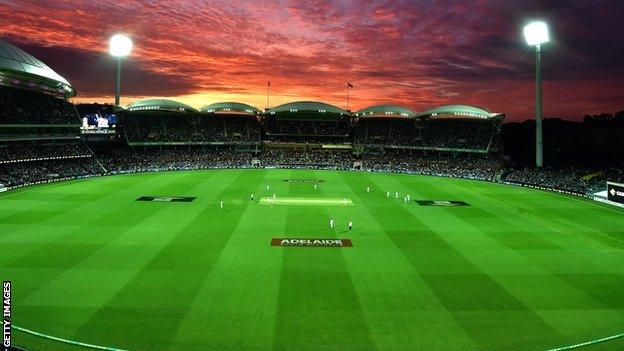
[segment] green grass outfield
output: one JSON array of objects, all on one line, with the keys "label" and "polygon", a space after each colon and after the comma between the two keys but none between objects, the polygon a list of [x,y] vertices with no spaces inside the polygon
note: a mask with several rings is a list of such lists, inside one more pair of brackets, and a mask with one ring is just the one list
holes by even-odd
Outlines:
[{"label": "green grass outfield", "polygon": [[[112,176],[21,189],[0,195],[0,278],[13,280],[12,320],[16,325],[57,337],[130,350],[546,350],[624,332],[624,210],[565,195],[484,182],[395,174],[284,170],[217,170]],[[272,247],[271,238],[351,238],[353,248]],[[258,200],[274,193],[280,198],[350,199],[354,205],[259,205]],[[33,350],[74,350],[79,348],[14,331],[14,343]],[[406,192],[415,200],[462,200],[471,205],[463,207],[434,207],[402,202]],[[139,196],[197,196],[193,202],[161,202],[135,201]],[[619,339],[585,349],[590,350],[624,350],[624,340]],[[311,183],[284,182],[284,178],[322,178],[317,191]],[[385,198],[386,190],[401,192],[401,199]],[[335,218],[337,229],[329,230],[329,217]],[[345,230],[349,219],[355,224],[352,232]],[[256,201],[248,201],[253,191]]]}]

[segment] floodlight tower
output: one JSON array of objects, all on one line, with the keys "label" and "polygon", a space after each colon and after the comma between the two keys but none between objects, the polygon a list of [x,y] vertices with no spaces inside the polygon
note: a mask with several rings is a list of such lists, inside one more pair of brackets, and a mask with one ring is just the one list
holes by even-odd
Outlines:
[{"label": "floodlight tower", "polygon": [[109,42],[109,51],[111,55],[117,57],[116,83],[115,98],[115,105],[119,107],[120,101],[120,92],[121,70],[121,59],[124,57],[129,55],[132,49],[133,44],[130,38],[125,35],[121,34],[116,34],[112,36]]},{"label": "floodlight tower", "polygon": [[523,30],[525,39],[528,45],[535,47],[536,83],[536,101],[535,105],[536,135],[536,167],[543,167],[543,153],[542,130],[542,103],[541,80],[541,44],[547,43],[549,40],[549,35],[547,23],[540,21],[535,21],[526,25]]}]

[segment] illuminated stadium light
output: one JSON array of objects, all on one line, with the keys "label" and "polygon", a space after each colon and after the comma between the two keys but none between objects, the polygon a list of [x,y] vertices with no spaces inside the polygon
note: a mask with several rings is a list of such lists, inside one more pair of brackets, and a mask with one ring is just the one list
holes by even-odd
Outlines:
[{"label": "illuminated stadium light", "polygon": [[113,35],[109,41],[109,51],[112,56],[119,57],[124,57],[129,55],[132,49],[133,44],[130,38],[122,34]]},{"label": "illuminated stadium light", "polygon": [[541,80],[541,44],[547,43],[549,40],[549,33],[547,23],[540,21],[536,21],[528,24],[524,27],[524,36],[528,45],[534,46],[535,50],[535,58],[536,72],[535,76],[536,82],[536,97],[535,110],[536,132],[536,156],[535,161],[538,168],[543,166],[543,147],[542,124],[542,103]]},{"label": "illuminated stadium light", "polygon": [[121,59],[124,57],[129,55],[132,50],[133,45],[132,40],[128,37],[122,34],[115,34],[109,41],[109,51],[111,55],[117,58],[116,86],[115,95],[115,105],[119,106],[120,102],[120,92],[121,70]]},{"label": "illuminated stadium light", "polygon": [[524,36],[526,41],[528,45],[534,46],[536,45],[540,45],[549,41],[549,36],[548,27],[546,23],[541,21],[536,21],[530,23],[524,27]]}]

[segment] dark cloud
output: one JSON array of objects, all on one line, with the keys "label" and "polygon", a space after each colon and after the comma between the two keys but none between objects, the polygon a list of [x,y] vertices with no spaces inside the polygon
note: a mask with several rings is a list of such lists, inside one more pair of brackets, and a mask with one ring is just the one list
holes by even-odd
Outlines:
[{"label": "dark cloud", "polygon": [[[21,48],[44,62],[62,76],[68,79],[82,97],[114,95],[114,91],[116,75],[116,62],[114,58],[105,53],[82,50],[78,48],[58,46],[44,46],[31,42],[21,42],[14,39],[5,37],[4,39]],[[181,73],[172,73],[164,74],[152,71],[147,67],[143,67],[137,60],[130,59],[122,61],[122,87],[124,95],[133,96],[153,95],[158,96],[187,94],[194,91],[197,87],[192,77],[188,77]]]},{"label": "dark cloud", "polygon": [[507,113],[510,119],[522,119],[532,115],[534,67],[533,52],[525,45],[521,31],[528,19],[547,19],[552,29],[552,42],[543,47],[544,111],[547,116],[577,118],[586,113],[610,112],[621,109],[624,99],[624,42],[621,38],[621,15],[624,11],[624,2],[612,0],[440,1],[380,0],[245,1],[241,2],[185,0],[159,1],[74,2],[23,0],[0,5],[0,34],[42,60],[73,83],[81,97],[109,97],[114,89],[114,61],[106,54],[106,39],[116,31],[131,32],[137,48],[124,64],[123,91],[126,96],[176,96],[201,93],[219,93],[256,99],[250,103],[263,104],[266,80],[272,80],[276,96],[284,98],[315,98],[335,103],[343,100],[344,85],[347,80],[357,83],[350,100],[357,109],[379,102],[399,103],[418,109],[429,108],[436,104],[455,103],[471,104]]}]

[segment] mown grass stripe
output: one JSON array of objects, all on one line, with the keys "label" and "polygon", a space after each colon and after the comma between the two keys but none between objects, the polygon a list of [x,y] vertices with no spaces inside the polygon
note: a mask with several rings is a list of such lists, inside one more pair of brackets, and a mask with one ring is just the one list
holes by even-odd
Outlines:
[{"label": "mown grass stripe", "polygon": [[[106,302],[78,332],[76,336],[89,334],[96,330],[102,330],[100,337],[106,338],[114,334],[116,330],[103,330],[102,325],[108,324],[107,320],[115,319],[125,332],[137,336],[128,341],[129,348],[144,349],[157,349],[166,348],[173,340],[167,336],[174,334],[186,316],[207,275],[218,258],[239,220],[238,216],[244,209],[245,205],[237,207],[229,206],[219,216],[214,216],[219,200],[234,192],[244,178],[247,183],[254,180],[239,173],[234,177],[226,178],[222,176],[213,180],[220,180],[219,186],[213,186],[211,199],[204,203],[205,208],[196,214],[194,219],[174,235],[146,265]],[[132,316],[139,314],[152,326],[149,330],[138,324],[131,323]],[[156,204],[149,203],[145,205],[172,206],[172,204]]]},{"label": "mown grass stripe", "polygon": [[[326,250],[279,248],[282,252],[282,264],[276,321],[276,329],[274,343],[274,350],[321,350],[325,349],[356,350],[375,350],[376,346],[370,332],[363,309],[350,277],[341,249]],[[339,229],[331,230],[328,221],[331,216],[338,217],[338,210],[319,207],[310,208],[288,207],[285,215],[286,229],[285,236],[335,237]],[[323,183],[323,190],[315,191],[312,187],[292,189],[297,195],[306,194],[313,195],[332,186]],[[299,220],[306,217],[307,221]]]},{"label": "mown grass stripe", "polygon": [[[542,340],[553,339],[563,340],[561,335],[526,305],[447,241],[444,236],[455,236],[456,230],[461,230],[461,226],[439,225],[435,230],[431,229],[433,222],[445,221],[448,217],[447,213],[456,210],[464,210],[468,207],[456,208],[422,208],[392,200],[388,201],[395,217],[378,216],[378,221],[383,224],[397,246],[409,259],[446,308],[451,312],[462,327],[473,339],[476,344],[486,348],[503,348],[510,349],[526,346],[527,338],[537,338]],[[416,196],[423,197],[423,190],[406,185],[406,176],[395,178],[386,175],[392,189],[412,193],[414,200]],[[492,332],[495,327],[499,333],[520,334],[520,338],[502,340],[497,334]],[[425,215],[431,211],[438,211],[435,217]],[[402,222],[395,222],[392,218],[403,218]],[[431,189],[432,185],[426,183],[426,189]],[[440,268],[432,272],[432,265]],[[500,315],[496,312],[506,312],[508,315]],[[515,315],[516,319],[508,319],[510,315]],[[540,331],[539,335],[535,334],[536,329]]]}]

